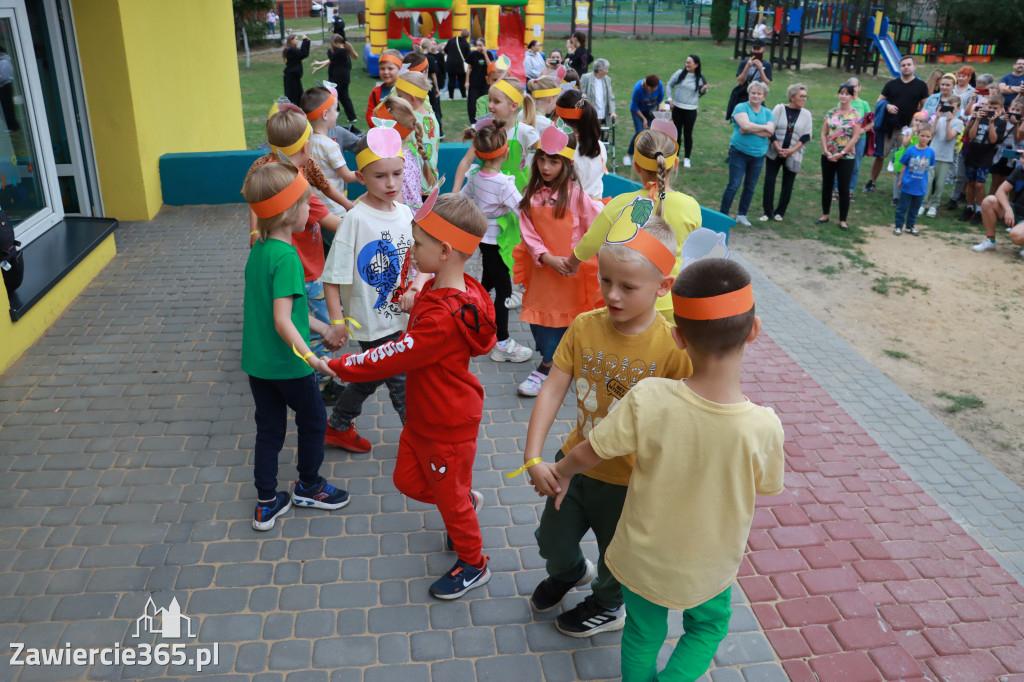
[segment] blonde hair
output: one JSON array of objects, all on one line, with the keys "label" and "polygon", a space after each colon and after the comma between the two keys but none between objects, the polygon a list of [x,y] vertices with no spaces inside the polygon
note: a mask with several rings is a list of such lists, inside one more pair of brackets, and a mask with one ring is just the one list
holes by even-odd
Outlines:
[{"label": "blonde hair", "polygon": [[[243,184],[242,193],[248,204],[254,204],[271,198],[288,186],[295,178],[298,171],[294,168],[285,164],[267,163],[254,169]],[[295,224],[303,207],[309,200],[311,193],[309,186],[296,202],[280,214],[267,218],[257,218],[256,225],[260,241],[265,241],[270,232],[283,226],[291,226]]]},{"label": "blonde hair", "polygon": [[648,171],[642,168],[638,171],[646,184],[651,181],[647,180],[653,172],[659,199],[656,203],[654,216],[663,217],[664,213],[664,204],[663,195],[671,189],[669,185],[671,174],[674,169],[667,169],[665,159],[677,152],[675,142],[667,136],[649,129],[642,132],[637,138],[635,144],[635,149],[646,158],[655,159],[658,167],[658,171]]},{"label": "blonde hair", "polygon": [[305,131],[308,124],[306,117],[297,111],[292,109],[276,113],[267,120],[266,133],[268,142],[275,147],[287,147],[298,141]]},{"label": "blonde hair", "polygon": [[[430,82],[424,73],[413,71],[408,71],[399,77],[414,86],[422,89],[428,92],[428,96],[432,86]],[[428,98],[417,98],[415,99],[419,99],[425,103]]]},{"label": "blonde hair", "polygon": [[[406,128],[412,130],[415,137],[416,150],[422,161],[422,171],[428,185],[434,184],[436,177],[429,163],[429,159],[423,144],[424,132],[415,115],[411,104],[393,93],[382,102],[396,122]],[[403,78],[409,75],[405,74]]]},{"label": "blonde hair", "polygon": [[[434,213],[461,230],[477,238],[483,237],[487,231],[488,225],[487,219],[468,195],[450,193],[438,196],[433,208]],[[440,241],[425,231],[423,231],[425,235],[436,243]],[[455,253],[461,254],[467,259],[473,254],[464,254],[456,249]]]},{"label": "blonde hair", "polygon": [[[523,122],[532,126],[536,126],[536,116],[537,110],[536,101],[533,95],[533,91],[558,88],[559,86],[555,79],[550,76],[541,76],[541,77],[527,81],[526,89],[533,104],[533,111],[529,119],[524,111]],[[550,99],[558,95],[552,95],[542,99]]]},{"label": "blonde hair", "polygon": [[[653,214],[640,229],[652,235],[673,254],[677,254],[678,242],[674,230],[662,217]],[[661,272],[648,257],[636,250],[624,244],[606,244],[601,247],[601,251],[608,253],[615,260],[621,262],[633,262],[645,264],[654,274],[660,278],[664,276]]]},{"label": "blonde hair", "polygon": [[524,122],[527,120],[535,120],[536,113],[534,103],[532,97],[526,96],[523,85],[518,78],[511,76],[505,76],[501,80],[514,87],[514,89],[523,94],[523,103],[521,107],[505,93],[500,90],[501,95],[510,101],[518,108],[522,109]]}]

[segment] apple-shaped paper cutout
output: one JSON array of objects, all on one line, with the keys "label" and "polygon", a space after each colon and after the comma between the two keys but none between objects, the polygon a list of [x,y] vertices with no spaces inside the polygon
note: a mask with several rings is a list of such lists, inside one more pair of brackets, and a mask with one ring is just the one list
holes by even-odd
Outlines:
[{"label": "apple-shaped paper cutout", "polygon": [[507,71],[511,66],[511,60],[508,56],[504,55],[499,55],[494,63],[496,70]]},{"label": "apple-shaped paper cutout", "polygon": [[474,125],[474,129],[478,132],[484,128],[488,126],[496,125],[495,119],[493,117],[489,112],[486,116],[480,117]]},{"label": "apple-shaped paper cutout", "polygon": [[431,212],[439,194],[439,186],[436,187],[424,201],[422,205],[413,218],[418,222],[421,221],[427,217]]},{"label": "apple-shaped paper cutout", "polygon": [[294,111],[305,116],[305,112],[297,106],[289,102],[285,102],[275,101],[272,105],[268,114],[268,119],[275,114],[285,111]]},{"label": "apple-shaped paper cutout", "polygon": [[373,128],[366,133],[366,137],[369,149],[377,156],[383,158],[392,158],[398,156],[402,145],[402,139],[398,131],[393,128],[381,126]]},{"label": "apple-shaped paper cutout", "polygon": [[667,120],[661,119],[655,119],[653,123],[650,126],[651,130],[665,134],[674,142],[676,142],[678,133],[673,123]]},{"label": "apple-shaped paper cutout", "polygon": [[688,235],[681,248],[682,268],[702,258],[729,258],[730,251],[726,244],[726,234],[701,227],[695,230]]},{"label": "apple-shaped paper cutout", "polygon": [[561,81],[563,80],[567,72],[566,68],[562,65],[559,65],[557,69],[555,70],[554,75],[557,81]]},{"label": "apple-shaped paper cutout", "polygon": [[542,134],[540,140],[540,148],[546,153],[550,155],[554,155],[558,154],[566,148],[569,140],[567,134],[556,125],[550,125]]}]

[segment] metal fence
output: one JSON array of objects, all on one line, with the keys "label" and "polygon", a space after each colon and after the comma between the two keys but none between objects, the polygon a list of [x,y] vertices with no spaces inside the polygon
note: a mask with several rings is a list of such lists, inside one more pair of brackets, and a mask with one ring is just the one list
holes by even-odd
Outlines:
[{"label": "metal fence", "polygon": [[[675,35],[693,37],[710,35],[711,0],[597,0],[591,4],[591,17],[594,33],[645,35]],[[545,9],[545,22],[547,26],[561,27],[570,25],[571,0],[548,0]],[[735,26],[736,14],[734,9],[730,26]]]}]

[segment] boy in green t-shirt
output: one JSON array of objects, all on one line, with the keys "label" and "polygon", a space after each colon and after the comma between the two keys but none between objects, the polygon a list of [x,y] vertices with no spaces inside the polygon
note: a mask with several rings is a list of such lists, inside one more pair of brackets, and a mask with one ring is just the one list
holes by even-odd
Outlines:
[{"label": "boy in green t-shirt", "polygon": [[[745,345],[754,341],[760,330],[748,273],[734,261],[708,258],[691,263],[682,270],[671,288],[676,325],[671,331],[676,344],[690,355],[693,375],[683,381],[655,378],[640,381],[593,432],[550,470],[555,509],[564,507],[572,495],[571,479],[592,468],[635,456],[635,465],[626,502],[606,556],[608,568],[621,583],[627,614],[621,645],[622,681],[695,680],[704,674],[729,627],[731,586],[742,560],[753,517],[756,495],[775,495],[783,492],[783,425],[771,409],[751,403],[742,393],[740,378]],[[666,639],[668,609],[682,610],[684,632],[662,672],[657,671],[657,657]]]},{"label": "boy in green t-shirt", "polygon": [[[306,300],[303,267],[290,236],[304,230],[309,212],[310,188],[303,175],[288,165],[268,164],[254,169],[245,182],[242,192],[256,216],[258,237],[251,249],[245,269],[242,369],[247,373],[254,400],[256,427],[254,478],[258,499],[252,524],[257,531],[271,530],[277,517],[288,511],[293,501],[299,505],[334,510],[349,504],[348,493],[331,485],[319,476],[327,414],[315,380],[314,369],[326,375],[335,376],[324,358],[315,356],[308,346],[311,325],[321,327],[316,331],[324,336],[328,327],[309,314]],[[288,408],[294,410],[298,434],[297,455],[299,476],[292,494],[277,491],[278,456],[285,440]]]},{"label": "boy in green t-shirt", "polygon": [[[598,255],[600,284],[606,307],[579,315],[566,331],[554,355],[554,364],[531,413],[524,459],[532,482],[541,492],[550,492],[554,478],[541,458],[543,444],[570,385],[575,385],[577,398],[577,424],[555,457],[556,461],[590,434],[637,382],[648,375],[679,379],[690,375],[689,357],[673,343],[668,321],[655,309],[656,300],[668,293],[672,282],[671,272],[676,263],[676,239],[673,230],[660,217],[653,217],[630,237],[615,243],[605,242]],[[632,471],[632,458],[625,457],[573,478],[566,499],[558,511],[549,499],[535,533],[548,575],[534,590],[530,602],[537,612],[553,611],[572,588],[593,583],[593,593],[575,607],[557,616],[554,626],[562,633],[576,638],[622,628],[625,621],[622,593],[618,582],[605,565],[604,556],[619,519]],[[585,558],[579,546],[583,535],[593,528],[600,552],[597,567]]]}]

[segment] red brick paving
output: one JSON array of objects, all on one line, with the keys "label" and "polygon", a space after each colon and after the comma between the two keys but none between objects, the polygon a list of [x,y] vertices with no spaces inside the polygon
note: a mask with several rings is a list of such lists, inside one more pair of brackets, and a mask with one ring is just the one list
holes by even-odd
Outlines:
[{"label": "red brick paving", "polygon": [[790,678],[797,682],[875,682],[883,680],[1024,681],[1024,588],[901,469],[836,402],[769,338],[763,337],[747,351],[743,389],[753,401],[773,407],[786,428],[786,492],[774,498],[760,498],[738,581]]}]

